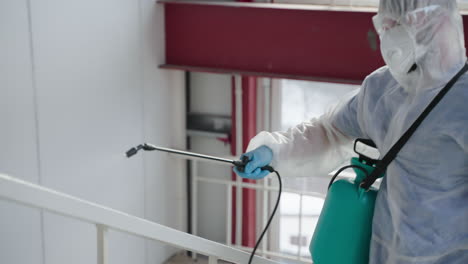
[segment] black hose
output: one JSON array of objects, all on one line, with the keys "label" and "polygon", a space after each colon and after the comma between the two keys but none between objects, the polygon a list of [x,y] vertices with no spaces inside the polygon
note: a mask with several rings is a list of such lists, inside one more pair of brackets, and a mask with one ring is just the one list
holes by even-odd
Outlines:
[{"label": "black hose", "polygon": [[251,264],[252,261],[256,251],[263,238],[269,227],[277,210],[279,206],[281,196],[282,192],[282,183],[280,175],[277,171],[273,171],[275,172],[278,178],[279,184],[279,192],[275,206],[269,219],[266,225],[257,241],[255,246],[251,254],[249,259],[248,264]]},{"label": "black hose", "polygon": [[341,172],[349,168],[353,168],[361,170],[366,176],[366,177],[368,176],[368,172],[363,168],[359,166],[355,165],[350,165],[343,167],[338,170],[334,175],[330,181],[328,187],[329,190],[330,188],[337,177]]}]

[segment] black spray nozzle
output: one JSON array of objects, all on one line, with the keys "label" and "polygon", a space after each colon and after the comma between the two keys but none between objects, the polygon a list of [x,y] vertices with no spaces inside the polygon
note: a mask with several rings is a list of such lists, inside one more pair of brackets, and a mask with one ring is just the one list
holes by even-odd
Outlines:
[{"label": "black spray nozzle", "polygon": [[142,149],[143,145],[138,145],[140,146],[134,147],[132,148],[127,151],[126,154],[127,158],[129,158],[135,155],[135,153],[136,155],[138,151]]},{"label": "black spray nozzle", "polygon": [[132,148],[126,152],[126,156],[129,158],[133,156],[139,152],[137,151],[144,149],[142,150],[148,151],[155,150],[155,147],[149,144],[145,143]]}]

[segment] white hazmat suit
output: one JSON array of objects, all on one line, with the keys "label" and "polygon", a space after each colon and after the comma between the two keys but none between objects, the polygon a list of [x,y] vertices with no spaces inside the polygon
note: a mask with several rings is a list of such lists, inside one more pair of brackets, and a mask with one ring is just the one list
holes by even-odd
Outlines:
[{"label": "white hazmat suit", "polygon": [[[272,166],[286,176],[308,176],[311,172],[327,174],[352,155],[349,146],[355,138],[372,139],[383,156],[401,136],[445,85],[466,63],[462,20],[455,0],[381,0],[378,13],[373,20],[381,40],[381,51],[387,66],[378,69],[366,78],[357,94],[320,118],[301,123],[285,132],[262,132],[250,141],[248,152],[264,145],[269,147],[273,153]],[[374,216],[370,256],[370,264],[468,264],[468,76],[464,74],[428,116],[388,167],[377,197]]]}]

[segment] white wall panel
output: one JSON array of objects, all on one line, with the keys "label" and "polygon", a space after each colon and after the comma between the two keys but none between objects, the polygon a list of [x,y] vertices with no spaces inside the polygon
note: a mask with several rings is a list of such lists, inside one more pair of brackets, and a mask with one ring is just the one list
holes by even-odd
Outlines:
[{"label": "white wall panel", "polygon": [[[140,22],[139,3],[131,0],[83,1],[44,0],[32,2],[33,41],[35,52],[39,123],[43,185],[139,216],[144,216],[144,181],[141,161],[124,157],[124,152],[135,143],[142,141],[141,74],[141,41],[139,31]],[[91,263],[96,260],[94,227],[47,213],[45,220],[45,239],[47,263]],[[110,237],[110,258],[119,263],[144,263],[144,240],[113,233]]]},{"label": "white wall panel", "polygon": [[[124,152],[129,148],[144,141],[177,148],[185,148],[185,125],[184,76],[182,72],[159,70],[158,65],[164,62],[164,8],[151,0],[86,0],[82,1],[30,0],[30,14],[28,18],[28,1],[0,1],[0,171],[22,178],[141,217],[184,230],[186,226],[185,162],[160,153],[143,153],[131,159],[124,158]],[[0,201],[0,263],[43,263],[88,263],[96,263],[96,231],[93,225],[52,214],[44,214],[43,237],[40,212]],[[112,263],[161,263],[177,250],[111,230],[109,234],[109,258]]]},{"label": "white wall panel", "polygon": [[[28,7],[26,1],[7,0],[0,2],[0,172],[9,174],[33,182],[39,182],[36,136],[36,127],[34,111],[34,93],[29,34]],[[32,209],[6,202],[0,200],[0,263],[20,263],[24,264],[41,263],[43,259],[41,235],[41,218],[39,210]]]},{"label": "white wall panel", "polygon": [[6,0],[8,1],[0,1],[0,127],[0,172],[9,173],[26,180],[38,182],[38,171],[35,118],[34,111],[34,89],[33,85],[28,19],[28,13],[26,1]]}]

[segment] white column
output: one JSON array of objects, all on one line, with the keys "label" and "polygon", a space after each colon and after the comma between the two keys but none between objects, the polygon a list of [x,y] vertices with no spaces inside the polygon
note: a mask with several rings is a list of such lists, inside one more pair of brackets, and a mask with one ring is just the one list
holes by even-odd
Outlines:
[{"label": "white column", "polygon": [[107,227],[99,224],[96,224],[97,232],[97,263],[100,264],[107,264],[108,262],[108,254],[107,235],[108,231]]},{"label": "white column", "polygon": [[215,256],[209,256],[208,264],[217,264],[218,262],[218,258]]},{"label": "white column", "polygon": [[226,199],[227,203],[226,210],[226,245],[231,246],[232,242],[232,188],[233,188],[231,184],[226,184],[227,189],[226,194]]},{"label": "white column", "polygon": [[[192,211],[191,209],[192,215],[191,214],[192,223],[191,227],[192,233],[193,235],[197,235],[197,221],[198,213],[197,215],[198,205],[198,161],[192,159],[191,164],[192,188],[191,192],[192,194],[191,201]],[[195,260],[197,256],[196,252],[192,252],[192,258]]]},{"label": "white column", "polygon": [[[268,85],[264,86],[264,100],[263,119],[264,123],[263,126],[264,130],[270,131],[271,128],[270,123],[271,115],[270,113],[271,109],[270,105],[271,105],[270,99],[271,101],[271,80],[269,80]],[[269,185],[269,178],[265,178],[263,181],[263,188],[264,186],[263,195],[263,203],[262,226],[266,224],[268,220],[269,199],[269,195],[270,191],[266,191]],[[265,251],[267,253],[268,245],[268,232],[263,239],[262,244],[262,251],[264,252],[263,256],[266,257]]]},{"label": "white column", "polygon": [[[262,227],[263,229],[268,220],[268,208],[269,203],[268,199],[269,195],[268,196],[269,192],[267,189],[268,185],[268,178],[265,178],[263,182],[263,188],[264,186],[263,195],[263,204],[262,223]],[[267,232],[264,237],[262,243],[262,252],[264,252],[263,257],[264,257],[268,256],[264,253],[267,251],[268,239],[268,232]]]},{"label": "white column", "polygon": [[[236,115],[236,156],[240,156],[242,153],[242,129],[243,131],[242,122],[242,77],[238,75],[235,78],[235,93]],[[236,245],[242,245],[242,186],[241,188],[242,181],[241,177],[237,177],[236,200]]]},{"label": "white column", "polygon": [[297,257],[299,261],[301,258],[301,252],[302,244],[301,246],[302,230],[302,219],[303,215],[302,210],[303,200],[303,196],[304,195],[300,194],[299,209],[299,222],[298,239],[298,253]]}]

